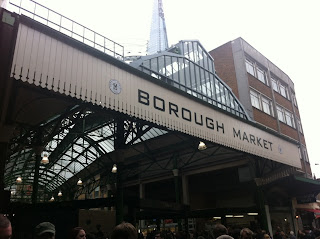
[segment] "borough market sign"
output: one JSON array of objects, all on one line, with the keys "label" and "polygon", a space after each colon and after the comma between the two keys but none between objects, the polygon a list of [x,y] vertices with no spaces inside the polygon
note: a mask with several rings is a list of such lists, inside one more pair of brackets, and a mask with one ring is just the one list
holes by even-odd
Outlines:
[{"label": "borough market sign", "polygon": [[[158,79],[150,80],[150,76],[145,77],[141,74],[137,74],[135,69],[129,67],[122,62],[110,64],[103,57],[99,58],[94,54],[82,51],[74,46],[53,38],[45,33],[26,25],[20,24],[18,32],[14,54],[12,62],[11,77],[55,92],[85,101],[157,124],[178,131],[232,148],[299,168],[301,167],[297,145],[246,122],[216,109],[211,106],[198,101],[158,84]],[[49,55],[50,51],[56,53]]]}]

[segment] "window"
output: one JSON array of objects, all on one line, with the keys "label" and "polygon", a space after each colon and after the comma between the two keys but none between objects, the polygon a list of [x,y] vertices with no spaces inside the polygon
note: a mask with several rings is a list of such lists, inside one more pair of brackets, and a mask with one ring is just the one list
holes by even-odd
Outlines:
[{"label": "window", "polygon": [[245,65],[246,63],[246,68],[247,72],[254,76],[259,80],[264,83],[264,84],[269,85],[267,78],[266,72],[262,69],[258,67],[256,67],[254,63],[249,60],[246,59]]},{"label": "window", "polygon": [[261,98],[262,102],[262,107],[264,112],[272,116],[273,116],[272,103],[272,101],[267,98],[262,96]]},{"label": "window", "polygon": [[302,150],[299,146],[298,150],[300,159],[302,159],[301,149]]},{"label": "window", "polygon": [[272,86],[273,90],[277,92],[279,92],[277,80],[276,80],[273,78],[271,78]]},{"label": "window", "polygon": [[302,128],[301,122],[298,118],[297,120],[297,124],[298,130],[301,132],[299,133],[303,133]]},{"label": "window", "polygon": [[293,115],[291,112],[279,106],[276,106],[277,110],[277,113],[279,121],[280,121],[294,128],[296,128]]},{"label": "window", "polygon": [[258,109],[261,109],[260,106],[259,94],[251,90],[250,89],[250,94],[252,106]]},{"label": "window", "polygon": [[284,110],[285,112],[286,124],[294,128],[295,128],[294,121],[292,113],[286,110]]},{"label": "window", "polygon": [[272,101],[268,98],[253,90],[250,90],[250,95],[252,106],[258,109],[263,111],[263,112],[272,116],[273,116],[273,112]]},{"label": "window", "polygon": [[308,154],[306,149],[304,148],[303,150],[305,158],[305,161],[308,162],[309,162]]},{"label": "window", "polygon": [[257,78],[262,82],[265,84],[266,84],[265,73],[262,69],[258,68],[257,69]]},{"label": "window", "polygon": [[284,122],[285,124],[285,120],[283,108],[282,108],[278,106],[276,107],[277,109],[277,113],[279,121]]},{"label": "window", "polygon": [[99,185],[96,189],[95,187],[94,193],[94,197],[95,199],[100,197],[100,187]]},{"label": "window", "polygon": [[297,106],[297,103],[296,98],[294,94],[292,94],[293,101],[295,106]]},{"label": "window", "polygon": [[289,95],[288,88],[279,81],[272,77],[271,79],[272,85],[273,90],[277,92],[283,96],[284,97],[288,99],[289,99]]},{"label": "window", "polygon": [[[300,159],[302,159],[302,156],[304,156],[304,161],[309,162],[308,154],[306,149],[305,146],[301,145],[301,148],[300,146],[299,150]],[[301,153],[300,151],[301,149]]]},{"label": "window", "polygon": [[280,91],[280,93],[283,97],[288,98],[287,96],[286,87],[284,86],[280,83],[279,85]]},{"label": "window", "polygon": [[247,72],[254,76],[255,76],[254,71],[254,67],[253,63],[247,60],[246,61],[246,66]]}]

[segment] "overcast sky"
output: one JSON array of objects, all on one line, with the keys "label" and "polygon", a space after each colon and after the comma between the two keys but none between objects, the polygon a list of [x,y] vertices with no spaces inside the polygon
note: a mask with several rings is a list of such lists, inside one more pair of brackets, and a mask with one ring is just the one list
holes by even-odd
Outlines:
[{"label": "overcast sky", "polygon": [[[320,93],[320,78],[318,73],[320,61],[320,0],[218,0],[163,0],[164,13],[168,36],[169,46],[176,43],[180,40],[196,39],[200,41],[207,51],[211,50],[229,41],[241,37],[286,73],[295,84],[295,89],[310,161],[313,171],[319,179],[320,175],[320,165],[315,167],[316,163],[320,164],[320,160],[317,150],[318,136],[320,132],[318,123],[320,116],[317,103],[317,97]],[[125,54],[145,50],[149,34],[153,0],[36,0],[50,8],[125,46]]]}]

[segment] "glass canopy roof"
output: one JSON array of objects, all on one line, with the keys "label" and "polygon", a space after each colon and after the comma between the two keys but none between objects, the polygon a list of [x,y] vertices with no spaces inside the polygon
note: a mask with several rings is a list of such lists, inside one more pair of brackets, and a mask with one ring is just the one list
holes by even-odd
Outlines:
[{"label": "glass canopy roof", "polygon": [[169,49],[158,54],[142,57],[131,63],[132,66],[164,82],[177,88],[206,102],[217,107],[244,119],[250,120],[250,119],[244,108],[228,86],[216,75],[214,67],[214,62],[211,56],[205,50],[202,46],[199,41],[193,40],[195,41],[181,41]]},{"label": "glass canopy roof", "polygon": [[[75,176],[95,161],[115,150],[115,133],[117,125],[114,118],[110,118],[102,117],[95,112],[78,105],[67,111],[70,115],[61,114],[40,125],[38,129],[24,132],[19,136],[15,138],[10,150],[11,154],[6,163],[5,174],[5,182],[7,189],[11,190],[13,200],[17,199],[26,198],[31,195],[32,188],[35,172],[36,151],[35,142],[40,137],[44,146],[42,151],[48,154],[49,164],[40,164],[39,173],[39,192],[50,192],[56,190],[69,179]],[[143,125],[137,126],[136,122],[126,119],[124,122],[125,133],[125,144],[136,144],[151,139],[166,133],[167,131]],[[16,180],[19,175],[22,179],[22,183],[17,183]],[[138,132],[138,128],[145,134],[137,136]],[[39,128],[43,134],[39,136]]]}]

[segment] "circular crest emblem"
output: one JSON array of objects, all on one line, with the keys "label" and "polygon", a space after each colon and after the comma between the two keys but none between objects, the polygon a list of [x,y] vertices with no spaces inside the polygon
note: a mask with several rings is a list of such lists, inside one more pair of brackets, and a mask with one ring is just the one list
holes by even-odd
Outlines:
[{"label": "circular crest emblem", "polygon": [[121,92],[121,86],[119,81],[114,79],[113,79],[109,81],[109,87],[111,91],[115,94],[120,94]]}]

